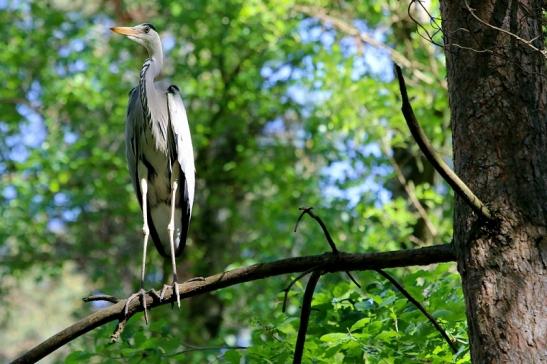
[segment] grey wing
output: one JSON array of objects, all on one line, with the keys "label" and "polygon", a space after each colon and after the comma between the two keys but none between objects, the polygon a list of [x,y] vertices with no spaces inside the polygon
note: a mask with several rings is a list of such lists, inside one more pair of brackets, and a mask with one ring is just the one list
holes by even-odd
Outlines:
[{"label": "grey wing", "polygon": [[129,101],[126,119],[125,137],[126,139],[126,154],[131,181],[140,204],[142,204],[142,199],[137,172],[138,154],[138,134],[136,127],[143,124],[142,106],[139,99],[138,88],[137,86],[130,91],[129,97]]},{"label": "grey wing", "polygon": [[169,147],[172,163],[176,168],[180,167],[181,174],[180,179],[182,216],[182,235],[180,243],[177,249],[177,254],[184,246],[192,210],[195,188],[195,172],[193,148],[189,126],[185,108],[180,95],[179,89],[173,85],[168,88],[167,99],[169,118]]},{"label": "grey wing", "polygon": [[[141,210],[143,210],[142,199],[142,194],[140,186],[140,179],[144,176],[139,176],[139,161],[146,163],[146,161],[143,157],[143,150],[139,150],[140,142],[142,142],[141,137],[145,134],[144,130],[145,126],[144,116],[138,87],[134,87],[130,92],[129,102],[126,120],[126,153],[129,171],[131,179]],[[147,211],[143,211],[147,216],[148,226],[150,230],[150,235],[154,244],[160,255],[166,258],[171,256],[165,251],[155,225],[154,220],[151,214],[150,205],[147,206]]]}]

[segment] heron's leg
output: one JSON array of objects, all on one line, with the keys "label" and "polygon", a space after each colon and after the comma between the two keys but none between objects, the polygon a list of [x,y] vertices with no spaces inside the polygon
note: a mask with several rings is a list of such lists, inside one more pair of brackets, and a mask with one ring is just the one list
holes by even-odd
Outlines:
[{"label": "heron's leg", "polygon": [[178,186],[178,183],[175,179],[172,183],[171,206],[171,210],[170,221],[168,227],[170,242],[171,258],[173,273],[173,292],[176,296],[177,301],[177,305],[180,309],[180,294],[177,280],[177,276],[175,258],[174,236],[175,226],[175,208],[176,194]]},{"label": "heron's leg", "polygon": [[148,315],[145,297],[146,291],[145,293],[144,287],[145,271],[146,263],[147,247],[150,231],[149,231],[147,211],[147,182],[146,178],[141,178],[140,182],[142,199],[143,222],[143,233],[144,237],[143,248],[143,255],[141,269],[141,286],[140,291],[132,295],[127,299],[124,310],[126,316],[128,312],[129,305],[134,298],[140,297],[142,305],[143,305],[145,322],[148,324]]},{"label": "heron's leg", "polygon": [[144,290],[145,269],[146,263],[147,247],[150,231],[149,231],[147,211],[147,181],[144,177],[141,180],[142,203],[143,219],[143,233],[144,237],[143,248],[143,253],[141,275],[141,289]]}]

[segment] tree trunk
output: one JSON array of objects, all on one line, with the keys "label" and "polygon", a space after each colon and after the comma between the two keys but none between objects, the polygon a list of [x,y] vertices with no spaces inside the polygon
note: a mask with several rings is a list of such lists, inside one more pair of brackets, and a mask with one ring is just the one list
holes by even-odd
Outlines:
[{"label": "tree trunk", "polygon": [[457,199],[454,220],[454,240],[466,303],[472,359],[474,363],[547,363],[547,278],[546,274],[547,256],[546,218],[547,214],[547,120],[545,108],[547,101],[545,58],[541,53],[513,36],[492,27],[502,28],[526,40],[533,39],[532,46],[543,49],[541,0],[516,1],[488,0],[468,1],[473,13],[486,23],[480,22],[468,9],[465,1],[443,0],[441,4],[447,63],[455,168],[457,173],[497,216],[496,223],[483,224],[462,200]]}]

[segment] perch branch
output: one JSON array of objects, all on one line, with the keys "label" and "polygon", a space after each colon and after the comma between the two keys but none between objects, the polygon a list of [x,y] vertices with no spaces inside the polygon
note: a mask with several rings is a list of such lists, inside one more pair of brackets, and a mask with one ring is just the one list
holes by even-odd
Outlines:
[{"label": "perch branch", "polygon": [[[319,265],[324,272],[332,272],[352,270],[369,270],[449,262],[455,261],[455,255],[452,245],[444,244],[424,248],[377,253],[351,254],[341,252],[336,256],[330,253],[319,255],[289,258],[272,262],[252,265],[217,274],[198,281],[193,281],[180,284],[181,299],[203,294],[233,285],[279,275],[303,272]],[[14,360],[13,363],[34,363],[69,342],[93,329],[112,321],[123,319],[123,312],[126,300],[120,300],[119,302],[103,309],[96,311],[79,321],[54,335]],[[145,297],[148,307],[152,309],[158,306],[174,302],[175,298],[171,288],[167,288],[165,295],[165,299],[160,302],[148,293]],[[142,310],[142,304],[135,300],[129,305],[128,318]]]},{"label": "perch branch", "polygon": [[396,63],[395,68],[399,83],[399,86],[402,99],[402,112],[409,128],[415,140],[426,157],[436,170],[447,182],[454,190],[461,197],[472,207],[475,212],[489,220],[493,218],[491,213],[485,205],[469,188],[448,166],[434,150],[431,144],[427,138],[423,130],[418,123],[409,100],[404,79],[401,68]]},{"label": "perch branch", "polygon": [[296,342],[293,360],[293,364],[300,364],[302,361],[303,352],[306,336],[311,310],[311,305],[314,292],[316,286],[318,282],[321,275],[321,271],[314,271],[311,275],[306,286],[302,303],[301,311],[299,328]]}]

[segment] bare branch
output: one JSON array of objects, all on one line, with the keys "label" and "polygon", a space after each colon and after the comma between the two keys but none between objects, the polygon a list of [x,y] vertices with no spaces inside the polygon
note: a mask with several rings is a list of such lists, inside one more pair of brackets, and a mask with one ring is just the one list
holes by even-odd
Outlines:
[{"label": "bare branch", "polygon": [[294,364],[300,364],[302,361],[303,352],[306,336],[309,321],[309,317],[311,312],[311,304],[315,288],[318,282],[322,272],[314,271],[311,275],[306,286],[303,299],[301,310],[299,329],[295,346],[293,361]]},{"label": "bare branch", "polygon": [[94,295],[82,298],[84,302],[101,301],[106,301],[112,303],[116,303],[120,301],[120,299],[119,298],[114,296],[101,294],[102,295]]},{"label": "bare branch", "polygon": [[[284,274],[303,272],[319,265],[324,272],[335,272],[355,270],[370,270],[417,265],[425,265],[455,261],[456,258],[451,243],[416,249],[377,253],[351,254],[340,252],[336,255],[330,253],[319,255],[289,258],[267,263],[262,263],[236,269],[211,276],[204,279],[184,283],[179,285],[181,299],[199,295],[234,285]],[[14,360],[13,363],[29,363],[36,362],[65,344],[86,333],[100,326],[112,321],[123,319],[123,312],[126,300],[120,300],[119,302],[93,313],[51,337]],[[149,293],[144,297],[150,310],[161,305],[176,301],[171,288],[166,291],[164,300],[160,302]],[[142,304],[134,300],[129,306],[127,319],[142,310]]]},{"label": "bare branch", "polygon": [[400,91],[402,99],[402,112],[409,128],[415,140],[426,157],[435,169],[447,182],[454,190],[461,197],[471,206],[476,213],[489,220],[493,219],[491,212],[485,205],[470,189],[448,166],[434,150],[431,144],[417,121],[408,97],[404,78],[400,67],[395,65],[396,74],[398,78]]},{"label": "bare branch", "polygon": [[449,345],[455,355],[458,351],[456,346],[452,340],[449,337],[444,329],[440,325],[432,315],[428,313],[424,306],[418,301],[400,284],[388,273],[380,269],[375,271],[388,280],[398,291],[404,295],[407,300],[420,310],[428,319]]},{"label": "bare branch", "polygon": [[331,249],[333,254],[337,254],[338,250],[325,224],[320,217],[315,214],[312,210],[314,208],[310,207],[303,207],[299,208],[302,212],[301,216],[299,217],[299,221],[303,215],[307,214],[315,220],[317,221],[317,222],[320,226]]}]

